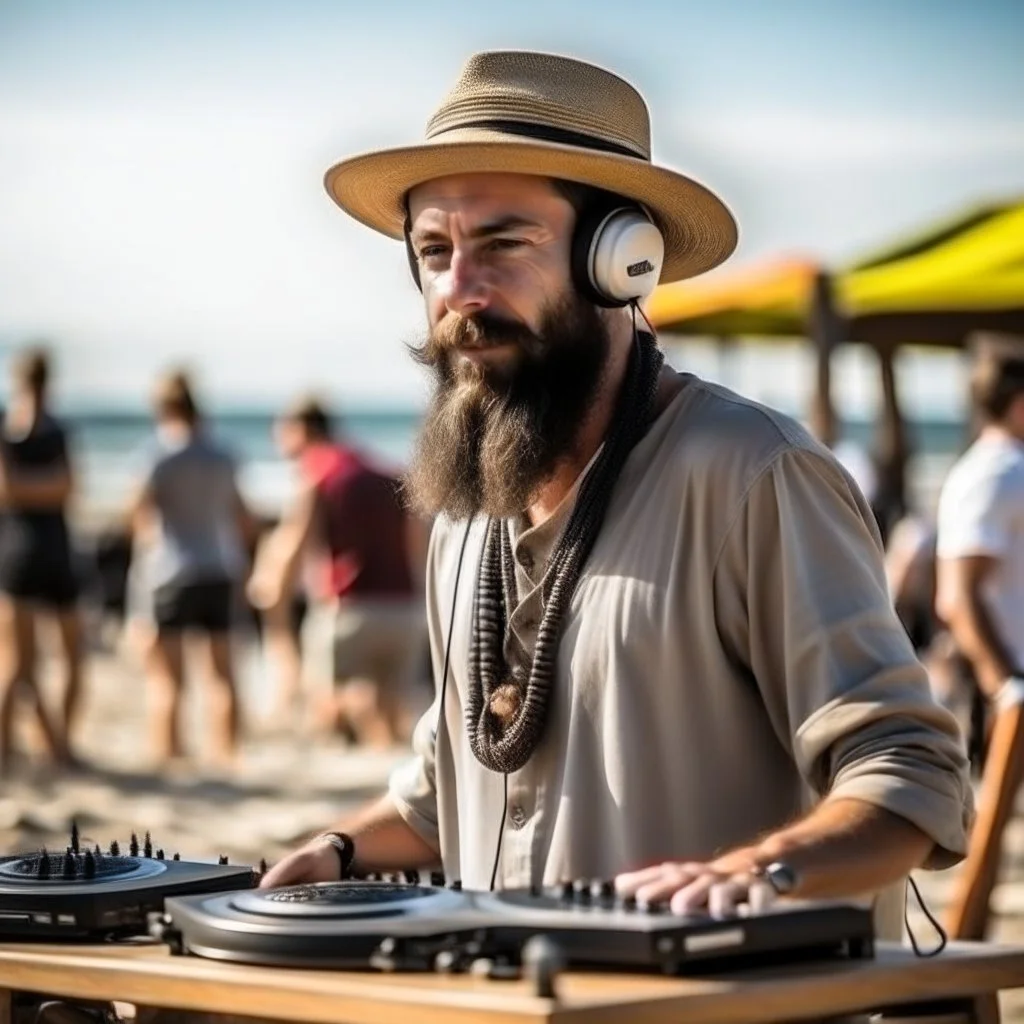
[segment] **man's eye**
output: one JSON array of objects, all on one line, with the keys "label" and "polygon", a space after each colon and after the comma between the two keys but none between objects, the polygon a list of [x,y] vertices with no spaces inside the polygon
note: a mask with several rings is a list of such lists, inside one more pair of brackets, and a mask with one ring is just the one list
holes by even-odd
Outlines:
[{"label": "man's eye", "polygon": [[497,250],[508,250],[520,247],[524,244],[521,239],[507,238],[496,238],[490,244],[491,248]]},{"label": "man's eye", "polygon": [[443,255],[447,251],[445,246],[438,244],[433,245],[427,245],[422,248],[419,253],[419,259],[429,259]]}]

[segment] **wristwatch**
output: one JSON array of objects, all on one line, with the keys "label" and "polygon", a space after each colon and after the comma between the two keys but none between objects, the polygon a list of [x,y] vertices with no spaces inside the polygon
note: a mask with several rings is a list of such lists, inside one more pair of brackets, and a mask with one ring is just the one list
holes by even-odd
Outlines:
[{"label": "wristwatch", "polygon": [[355,853],[355,847],[354,840],[346,833],[334,831],[329,831],[319,834],[316,839],[324,841],[333,846],[338,855],[340,866],[340,880],[348,878]]},{"label": "wristwatch", "polygon": [[788,895],[795,891],[799,883],[799,878],[794,868],[790,865],[782,861],[776,861],[764,866],[757,866],[752,873],[757,877],[763,878],[774,890],[780,896]]}]

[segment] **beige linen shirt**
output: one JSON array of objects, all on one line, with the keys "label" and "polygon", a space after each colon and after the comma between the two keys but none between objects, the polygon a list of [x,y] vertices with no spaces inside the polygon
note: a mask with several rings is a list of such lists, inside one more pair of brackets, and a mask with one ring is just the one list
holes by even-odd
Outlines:
[{"label": "beige linen shirt", "polygon": [[[954,719],[937,705],[889,598],[878,533],[863,495],[831,454],[789,418],[687,374],[679,391],[628,457],[564,623],[547,731],[525,768],[506,779],[482,767],[471,753],[464,722],[472,601],[485,524],[479,516],[470,529],[451,612],[465,523],[437,523],[428,556],[427,612],[435,680],[440,683],[451,621],[451,662],[439,738],[437,699],[415,729],[414,756],[391,776],[390,794],[406,822],[440,852],[445,871],[469,888],[489,887],[504,813],[496,887],[604,877],[665,859],[706,859],[787,823],[824,795],[862,799],[906,817],[936,842],[929,866],[948,866],[963,856],[972,806],[963,739]],[[520,592],[505,648],[510,669],[528,667],[541,614],[541,584],[545,563],[571,511],[572,493],[549,521],[530,529],[525,519],[511,530]]]}]

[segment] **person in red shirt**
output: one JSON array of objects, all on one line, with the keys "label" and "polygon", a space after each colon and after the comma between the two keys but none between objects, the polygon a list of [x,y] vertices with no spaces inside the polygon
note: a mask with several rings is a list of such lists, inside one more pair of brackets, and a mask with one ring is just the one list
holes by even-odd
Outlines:
[{"label": "person in red shirt", "polygon": [[[398,479],[353,447],[335,439],[330,417],[319,402],[311,398],[295,404],[276,423],[277,446],[300,470],[300,498],[261,548],[248,589],[251,603],[268,614],[268,640],[275,646],[282,673],[282,699],[290,712],[301,690],[302,659],[334,684],[321,706],[321,720],[343,726],[359,740],[387,746],[407,738],[411,692],[424,650],[425,628],[421,583],[426,530],[402,505]],[[302,629],[302,655],[297,649],[287,610],[301,572],[310,609]]]}]

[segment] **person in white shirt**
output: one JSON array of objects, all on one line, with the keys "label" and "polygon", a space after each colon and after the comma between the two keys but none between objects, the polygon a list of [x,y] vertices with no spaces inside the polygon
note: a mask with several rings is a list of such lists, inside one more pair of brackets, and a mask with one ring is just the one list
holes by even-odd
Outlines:
[{"label": "person in white shirt", "polygon": [[995,713],[987,737],[987,750],[976,819],[967,857],[957,883],[947,923],[951,936],[961,939],[983,939],[988,926],[990,898],[1000,864],[1003,832],[1014,808],[1016,794],[1024,777],[1024,341],[992,340],[980,350],[972,377],[972,396],[980,424],[979,435],[950,472],[940,495],[938,514],[936,611],[949,627],[960,655],[969,665],[981,697]]},{"label": "person in white shirt", "polygon": [[963,655],[970,661],[980,689],[989,699],[1015,703],[1024,700],[1024,636],[1024,341],[1019,347],[1009,343],[984,349],[979,355],[972,379],[973,400],[982,423],[978,437],[949,473],[941,492],[938,513],[938,576],[937,611],[948,624]]}]

